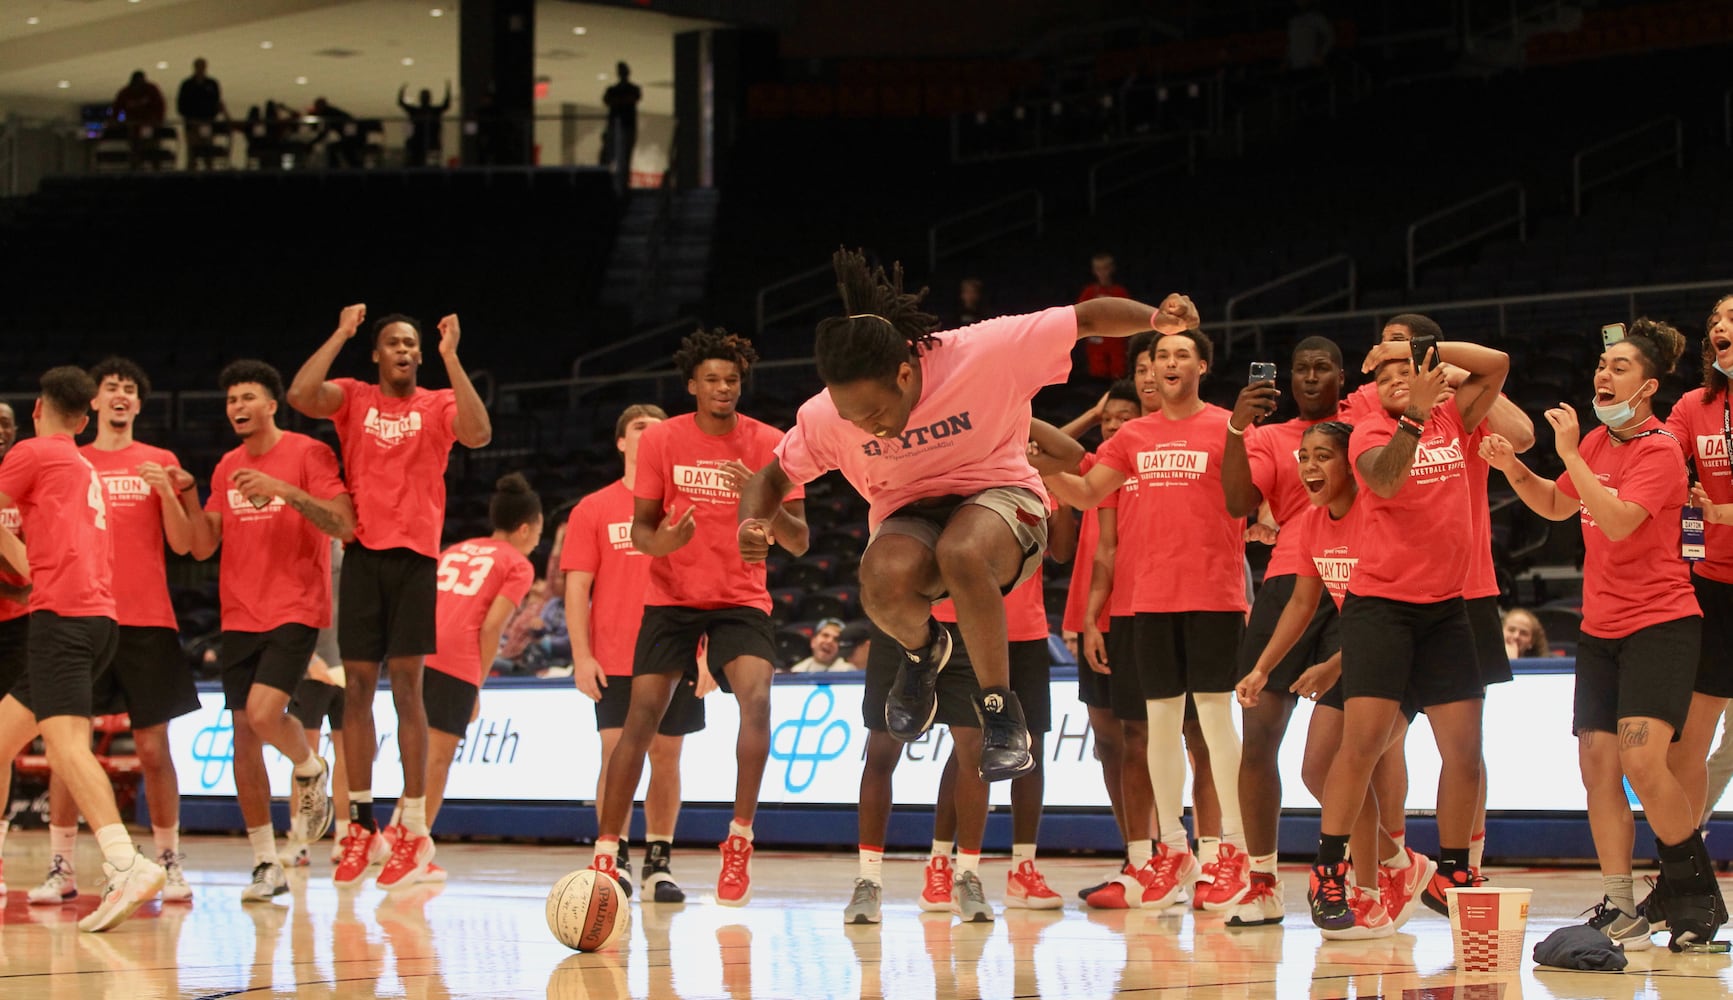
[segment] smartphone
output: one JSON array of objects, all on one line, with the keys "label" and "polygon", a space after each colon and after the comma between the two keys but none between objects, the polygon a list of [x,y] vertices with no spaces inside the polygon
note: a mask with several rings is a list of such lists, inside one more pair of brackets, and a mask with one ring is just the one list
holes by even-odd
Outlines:
[{"label": "smartphone", "polygon": [[[1416,372],[1423,370],[1426,355],[1436,348],[1437,340],[1435,336],[1429,334],[1415,335],[1410,341],[1411,347],[1413,364]],[[1439,362],[1435,355],[1433,362],[1434,366]]]},{"label": "smartphone", "polygon": [[1251,362],[1248,384],[1253,384],[1263,381],[1274,381],[1278,373],[1277,365],[1269,362]]},{"label": "smartphone", "polygon": [[1625,338],[1627,326],[1623,323],[1616,323],[1603,326],[1600,331],[1604,347],[1609,347]]}]

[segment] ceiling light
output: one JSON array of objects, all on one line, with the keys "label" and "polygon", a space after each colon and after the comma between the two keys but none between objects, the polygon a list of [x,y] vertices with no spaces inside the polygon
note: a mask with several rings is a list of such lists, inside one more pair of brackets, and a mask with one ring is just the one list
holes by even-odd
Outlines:
[{"label": "ceiling light", "polygon": [[261,41],[259,47],[265,50],[269,50],[273,48],[273,43],[270,41]]},{"label": "ceiling light", "polygon": [[297,76],[293,81],[298,85],[306,85],[309,79],[305,76]]},{"label": "ceiling light", "polygon": [[26,18],[26,24],[34,26],[40,24],[40,17],[34,16]]},{"label": "ceiling light", "polygon": [[71,85],[70,80],[58,80],[57,87],[60,89],[69,89]]},{"label": "ceiling light", "polygon": [[601,81],[605,81],[611,78],[608,73],[603,72],[597,74],[597,79]]},{"label": "ceiling light", "polygon": [[572,29],[573,34],[582,36],[587,34],[587,28],[582,26],[577,26]]},{"label": "ceiling light", "polygon": [[429,12],[431,17],[441,17],[445,13],[443,8],[431,8]]},{"label": "ceiling light", "polygon": [[400,61],[402,66],[410,66],[414,65],[414,59],[410,57],[403,57]]},{"label": "ceiling light", "polygon": [[164,70],[168,69],[170,64],[166,61],[158,61],[155,65],[158,70]]}]

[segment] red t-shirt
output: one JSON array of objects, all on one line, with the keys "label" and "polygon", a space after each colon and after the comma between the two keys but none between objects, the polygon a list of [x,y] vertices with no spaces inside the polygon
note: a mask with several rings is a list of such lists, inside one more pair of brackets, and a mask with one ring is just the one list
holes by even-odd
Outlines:
[{"label": "red t-shirt", "polygon": [[1454,399],[1435,406],[1426,424],[1407,478],[1393,498],[1381,498],[1368,487],[1358,466],[1361,455],[1394,439],[1396,419],[1381,411],[1360,417],[1351,438],[1349,453],[1360,488],[1358,504],[1366,507],[1362,552],[1354,569],[1353,594],[1419,604],[1437,603],[1463,594],[1474,538],[1469,502],[1467,451],[1476,445],[1481,435],[1465,433]]},{"label": "red t-shirt", "polygon": [[[667,556],[653,560],[644,604],[709,610],[728,607],[751,607],[769,613],[771,604],[766,584],[766,564],[743,561],[737,544],[739,498],[717,467],[736,459],[755,472],[771,462],[783,432],[745,415],[738,415],[735,427],[725,435],[711,435],[700,430],[692,413],[668,419],[645,430],[640,440],[634,498],[661,501],[667,517],[677,518],[695,506],[696,531],[691,541]],[[804,498],[804,490],[796,486],[785,500]]]},{"label": "red t-shirt", "polygon": [[177,628],[177,624],[167,585],[162,499],[137,472],[139,466],[148,461],[167,467],[180,467],[177,458],[167,450],[136,442],[125,448],[108,452],[88,443],[79,451],[96,469],[104,485],[114,560],[113,588],[119,626]]},{"label": "red t-shirt", "polygon": [[[1036,573],[1004,597],[1008,642],[1045,641],[1050,634],[1044,603],[1043,574],[1039,566]],[[957,620],[954,602],[947,598],[933,606],[932,613],[935,620],[954,625]]]},{"label": "red t-shirt", "polygon": [[1339,610],[1347,593],[1358,558],[1365,505],[1358,500],[1344,517],[1338,520],[1332,517],[1328,508],[1309,504],[1309,509],[1299,514],[1291,527],[1285,527],[1283,532],[1293,531],[1297,539],[1296,545],[1301,558],[1296,567],[1296,575],[1320,579]]},{"label": "red t-shirt", "polygon": [[622,479],[584,497],[571,511],[559,564],[562,572],[582,571],[594,575],[590,591],[589,643],[592,654],[609,677],[631,676],[635,646],[642,619],[652,560],[634,548],[630,539],[635,500]]},{"label": "red t-shirt", "polygon": [[1282,528],[1265,572],[1265,580],[1298,572],[1304,560],[1298,536],[1289,532],[1290,522],[1301,516],[1313,505],[1298,475],[1297,453],[1306,430],[1320,422],[1294,419],[1260,427],[1246,439],[1245,446],[1252,482],[1269,506],[1277,524]]},{"label": "red t-shirt", "polygon": [[[1715,504],[1733,503],[1733,474],[1730,470],[1725,420],[1727,405],[1725,394],[1719,394],[1705,405],[1705,389],[1699,388],[1685,393],[1674,406],[1665,425],[1679,442],[1684,455],[1694,462],[1696,478]],[[1709,579],[1733,584],[1733,526],[1705,522],[1706,558],[1694,564],[1694,571]]]},{"label": "red t-shirt", "polygon": [[0,462],[0,492],[16,503],[30,539],[27,553],[33,584],[28,611],[49,611],[65,617],[116,617],[112,585],[112,545],[102,484],[94,468],[82,456],[70,435],[57,434],[17,441]]},{"label": "red t-shirt", "polygon": [[[22,539],[22,516],[16,504],[0,509],[0,526]],[[27,603],[0,598],[0,622],[13,620],[29,614]],[[28,581],[23,575],[0,568],[0,582],[16,587],[28,585]]]},{"label": "red t-shirt", "polygon": [[1138,479],[1129,478],[1101,502],[1097,509],[1113,509],[1116,515],[1115,522],[1116,545],[1113,564],[1114,568],[1107,604],[1109,619],[1133,616],[1137,567],[1136,556],[1141,533],[1137,509],[1140,495]]},{"label": "red t-shirt", "polygon": [[[1690,579],[1690,571],[1680,553],[1681,509],[1688,498],[1689,483],[1679,443],[1665,433],[1652,433],[1615,447],[1605,427],[1597,427],[1585,437],[1578,448],[1586,464],[1618,499],[1637,504],[1650,514],[1630,536],[1615,542],[1599,529],[1585,507],[1580,514],[1585,549],[1582,632],[1601,638],[1621,638],[1649,626],[1701,614]],[[1567,471],[1555,481],[1562,492],[1579,501],[1581,496]],[[1638,434],[1663,427],[1653,416],[1637,429]]]},{"label": "red t-shirt", "polygon": [[[1099,517],[1096,508],[1081,513],[1077,550],[1072,561],[1072,574],[1069,582],[1062,626],[1067,632],[1082,633],[1087,607],[1095,555],[1099,540]],[[1104,633],[1109,629],[1111,602],[1105,602],[1097,622],[1097,628]],[[1093,454],[1085,456],[1079,468],[1084,475],[1098,462]],[[1117,495],[1114,504],[1117,508]]]},{"label": "red t-shirt", "polygon": [[342,449],[346,479],[356,510],[355,540],[370,550],[404,548],[437,559],[446,503],[445,474],[455,435],[455,397],[452,390],[416,389],[410,397],[387,397],[377,385],[343,377],[333,382],[344,390],[343,402],[332,417]]},{"label": "red t-shirt", "polygon": [[[1138,481],[1138,499],[1129,518],[1123,496],[1120,503],[1121,547],[1136,564],[1136,578],[1132,612],[1246,611],[1244,520],[1228,515],[1220,475],[1229,410],[1210,404],[1184,420],[1171,420],[1160,411],[1127,423],[1096,452],[1099,463]],[[1126,550],[1123,527],[1134,518],[1142,522],[1136,533],[1135,549]],[[1248,444],[1259,432],[1248,430]]]},{"label": "red t-shirt", "polygon": [[331,623],[331,547],[327,536],[279,497],[259,507],[232,485],[232,475],[240,469],[254,469],[303,490],[316,499],[328,500],[345,492],[335,455],[328,446],[301,433],[287,432],[264,455],[252,456],[243,444],[223,456],[212,475],[212,488],[204,510],[221,516],[222,534],[219,586],[222,631],[265,632],[289,623],[324,629]]},{"label": "red t-shirt", "polygon": [[1385,413],[1377,393],[1376,382],[1367,382],[1359,387],[1340,403],[1340,419],[1351,424],[1357,424],[1365,418]]},{"label": "red t-shirt", "polygon": [[480,647],[480,634],[488,612],[498,597],[504,597],[515,607],[521,604],[534,582],[535,573],[530,561],[508,543],[487,536],[455,544],[442,554],[438,568],[438,589],[436,609],[437,653],[426,657],[426,666],[479,688],[496,651],[489,649],[485,668]]}]

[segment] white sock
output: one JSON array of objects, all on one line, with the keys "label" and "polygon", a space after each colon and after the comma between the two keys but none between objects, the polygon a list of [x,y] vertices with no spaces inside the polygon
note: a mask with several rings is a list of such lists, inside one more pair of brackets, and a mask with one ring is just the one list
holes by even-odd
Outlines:
[{"label": "white sock", "polygon": [[166,827],[152,826],[154,847],[155,846],[158,857],[164,853],[177,854],[179,850],[178,843],[178,826]]},{"label": "white sock", "polygon": [[932,843],[929,858],[939,858],[941,857],[949,859],[952,853],[952,844],[947,841],[942,841],[935,839]]},{"label": "white sock", "polygon": [[1636,904],[1634,896],[1633,876],[1627,873],[1622,875],[1603,875],[1603,894],[1625,914],[1636,915]]},{"label": "white sock", "polygon": [[70,827],[50,826],[51,851],[53,856],[60,857],[66,870],[71,871],[73,867],[76,837],[78,829],[76,823]]},{"label": "white sock", "polygon": [[1034,862],[1036,855],[1036,845],[1032,843],[1023,844],[1014,843],[1012,847],[1011,865],[1015,868],[1020,867],[1024,861]]},{"label": "white sock", "polygon": [[859,850],[859,877],[875,884],[882,885],[882,869],[884,852],[882,848],[876,848],[861,846]]},{"label": "white sock", "polygon": [[595,840],[592,860],[593,864],[603,858],[607,859],[611,862],[616,858],[618,846],[618,838],[612,837],[599,837]]},{"label": "white sock", "polygon": [[293,776],[300,778],[308,778],[319,774],[324,763],[315,753],[309,752],[308,756],[300,762],[295,764],[293,768]]},{"label": "white sock", "polygon": [[0,855],[3,855],[4,845],[6,835],[9,830],[9,822],[4,819],[0,819]]},{"label": "white sock", "polygon": [[1360,887],[1359,890],[1362,894],[1377,902],[1381,903],[1381,890],[1375,887]]},{"label": "white sock", "polygon": [[750,843],[753,841],[753,831],[750,824],[743,824],[737,819],[731,819],[729,826],[729,830],[730,836],[738,836],[743,838]]},{"label": "white sock", "polygon": [[959,873],[978,872],[980,859],[980,850],[972,851],[959,849],[957,859],[957,869]]},{"label": "white sock", "polygon": [[339,843],[347,837],[350,824],[349,819],[338,819],[334,821],[334,839]]},{"label": "white sock", "polygon": [[1176,824],[1174,829],[1164,832],[1161,838],[1162,845],[1168,852],[1183,854],[1190,853],[1190,847],[1186,835],[1185,828]]},{"label": "white sock", "polygon": [[1411,862],[1407,852],[1404,848],[1383,863],[1384,867],[1391,870],[1404,870],[1411,866]]},{"label": "white sock", "polygon": [[1251,871],[1258,873],[1273,875],[1277,874],[1277,853],[1273,852],[1266,855],[1252,856],[1251,861]]},{"label": "white sock", "polygon": [[1469,845],[1469,858],[1470,866],[1477,871],[1481,870],[1485,848],[1485,831],[1481,830],[1472,836]]},{"label": "white sock", "polygon": [[1156,802],[1156,814],[1163,829],[1159,839],[1171,850],[1189,852],[1184,828],[1181,823],[1187,762],[1183,739],[1184,706],[1185,698],[1181,697],[1146,701],[1148,723],[1147,760]]},{"label": "white sock", "polygon": [[672,835],[667,833],[654,833],[646,832],[646,844],[660,842],[668,843],[671,847],[672,839]]},{"label": "white sock", "polygon": [[424,837],[430,834],[426,817],[426,798],[422,797],[404,797],[399,800],[401,811],[401,825],[413,836]]},{"label": "white sock", "polygon": [[1200,724],[1209,753],[1214,781],[1222,814],[1222,838],[1240,850],[1245,848],[1238,785],[1241,757],[1241,737],[1234,721],[1232,693],[1194,693]]},{"label": "white sock", "polygon": [[1394,847],[1394,858],[1401,859],[1402,864],[1397,864],[1392,861],[1385,862],[1385,866],[1394,869],[1406,868],[1409,863],[1405,840],[1405,827],[1386,834],[1393,843]]},{"label": "white sock", "polygon": [[255,865],[262,863],[277,863],[274,830],[270,822],[257,827],[249,828],[246,833],[253,851]]},{"label": "white sock", "polygon": [[106,861],[118,869],[124,870],[130,867],[133,859],[137,856],[137,850],[124,826],[119,823],[114,823],[96,830],[96,839]]},{"label": "white sock", "polygon": [[1127,862],[1134,869],[1138,869],[1149,863],[1153,854],[1152,842],[1146,838],[1133,841],[1127,845]]},{"label": "white sock", "polygon": [[385,826],[388,827],[401,825],[403,810],[402,799],[399,799],[397,804],[394,808],[391,817]]},{"label": "white sock", "polygon": [[1203,836],[1198,836],[1196,847],[1196,854],[1201,860],[1212,861],[1217,858],[1222,838]]}]

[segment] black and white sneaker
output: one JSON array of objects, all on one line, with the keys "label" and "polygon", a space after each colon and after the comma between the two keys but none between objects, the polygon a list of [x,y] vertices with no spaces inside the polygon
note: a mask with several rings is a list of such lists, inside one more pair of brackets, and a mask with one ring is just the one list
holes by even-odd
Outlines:
[{"label": "black and white sneaker", "polygon": [[1030,750],[1030,739],[1018,698],[1014,693],[998,689],[978,695],[975,705],[982,729],[982,746],[979,772],[982,781],[991,782],[1016,778],[1032,772],[1036,764]]},{"label": "black and white sneaker", "polygon": [[685,894],[671,875],[671,847],[667,842],[653,841],[648,844],[644,864],[644,884],[650,900],[659,903],[677,904],[685,902]]},{"label": "black and white sneaker", "polygon": [[616,863],[616,880],[627,898],[631,897],[633,893],[632,871],[628,849],[622,841],[618,848]]},{"label": "black and white sneaker", "polygon": [[952,641],[949,631],[935,620],[929,619],[930,644],[921,651],[902,650],[903,657],[886,699],[885,718],[888,733],[897,740],[907,743],[916,741],[931,727],[937,708],[936,687],[939,675],[951,657]]}]

